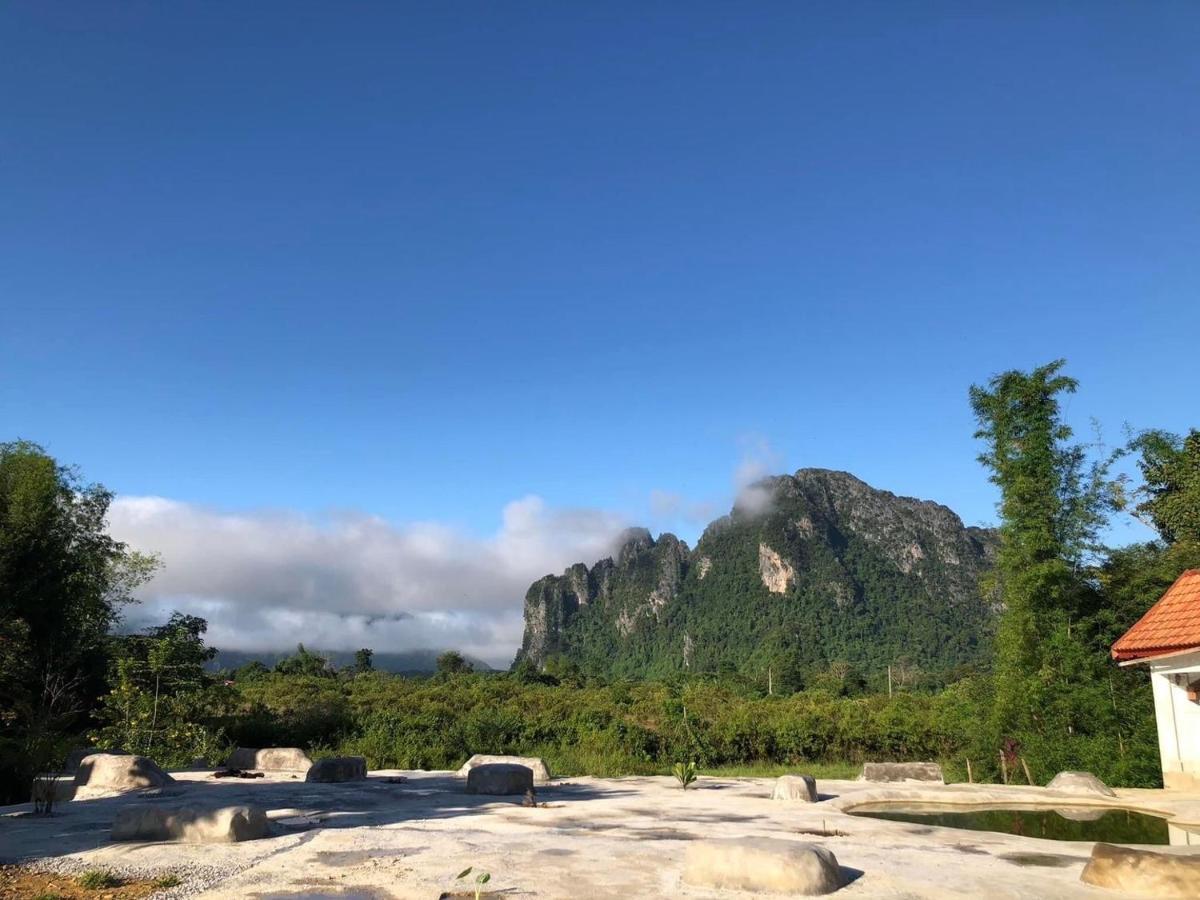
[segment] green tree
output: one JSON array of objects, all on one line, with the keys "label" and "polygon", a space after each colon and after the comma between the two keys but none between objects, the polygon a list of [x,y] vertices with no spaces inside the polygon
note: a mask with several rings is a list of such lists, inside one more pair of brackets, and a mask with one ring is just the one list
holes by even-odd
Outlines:
[{"label": "green tree", "polygon": [[450,650],[438,655],[436,662],[436,669],[438,673],[445,676],[473,672],[473,665],[458,651]]},{"label": "green tree", "polygon": [[557,683],[578,687],[584,685],[585,679],[578,663],[563,654],[554,654],[546,660],[543,671],[548,676]]},{"label": "green tree", "polygon": [[374,669],[373,662],[373,650],[366,648],[356,650],[353,669],[356,674],[361,674],[369,672]]},{"label": "green tree", "polygon": [[230,695],[207,674],[204,666],[216,656],[216,650],[203,643],[208,624],[201,618],[174,612],[167,624],[113,639],[109,693],[103,697],[97,715],[100,725],[90,736],[97,745],[148,755],[164,766],[183,766],[196,757],[212,757],[220,750],[221,734],[217,721]]},{"label": "green tree", "polygon": [[232,674],[233,681],[247,681],[262,677],[271,671],[264,663],[259,660],[253,660],[237,668]]},{"label": "green tree", "polygon": [[135,552],[108,536],[105,519],[113,495],[100,485],[85,483],[76,469],[62,465],[34,443],[19,441],[0,444],[0,724],[0,796],[7,800],[27,794],[28,780],[36,769],[51,765],[103,686],[107,635],[123,605],[132,601],[135,588],[152,576],[157,560]]},{"label": "green tree", "polygon": [[1200,431],[1192,429],[1185,438],[1158,429],[1144,432],[1132,442],[1132,448],[1140,453],[1139,464],[1145,484],[1139,492],[1142,501],[1137,507],[1137,513],[1151,523],[1167,544],[1178,542],[1200,543]]},{"label": "green tree", "polygon": [[332,676],[334,674],[326,658],[311,652],[309,652],[302,643],[297,645],[297,652],[292,656],[279,660],[274,667],[275,672],[287,675],[300,675],[324,677]]},{"label": "green tree", "polygon": [[1076,380],[1062,374],[1063,359],[1025,373],[1013,370],[994,377],[986,387],[972,386],[969,399],[979,427],[975,435],[987,445],[978,460],[991,471],[990,480],[1000,488],[1000,542],[995,573],[1004,608],[996,643],[997,702],[995,723],[1006,733],[1022,726],[1046,699],[1043,667],[1048,633],[1068,623],[1078,601],[1079,573],[1086,553],[1095,547],[1095,535],[1102,521],[1106,487],[1104,465],[1095,465],[1088,471],[1086,449],[1070,442],[1072,431],[1062,419],[1059,398],[1078,389]]},{"label": "green tree", "polygon": [[[1063,360],[1027,372],[1011,371],[993,378],[987,387],[972,387],[970,397],[986,449],[980,457],[1000,491],[1001,538],[995,575],[1003,610],[996,640],[995,687],[990,742],[1013,737],[1040,764],[1043,775],[1059,769],[1089,767],[1113,771],[1113,758],[1127,754],[1130,723],[1122,720],[1121,706],[1136,710],[1145,708],[1123,698],[1130,682],[1119,675],[1109,661],[1106,641],[1114,621],[1096,576],[1096,563],[1102,557],[1096,534],[1120,499],[1118,484],[1107,477],[1116,454],[1098,455],[1071,441],[1072,432],[1061,417],[1060,396],[1076,391],[1076,381],[1062,374]],[[1139,735],[1143,717],[1140,711],[1134,715]]]}]

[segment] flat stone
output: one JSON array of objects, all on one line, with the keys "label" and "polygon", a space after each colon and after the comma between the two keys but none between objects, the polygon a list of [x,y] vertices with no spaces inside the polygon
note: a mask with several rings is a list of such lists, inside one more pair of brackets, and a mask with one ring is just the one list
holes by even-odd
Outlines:
[{"label": "flat stone", "polygon": [[467,793],[477,794],[500,795],[523,794],[532,789],[534,784],[533,771],[525,765],[498,763],[476,765],[467,774]]},{"label": "flat stone", "polygon": [[262,809],[255,806],[244,805],[212,809],[189,807],[166,808],[157,806],[128,807],[119,811],[112,826],[111,837],[113,841],[166,841],[192,843],[232,843],[268,837],[273,833],[271,823]]},{"label": "flat stone", "polygon": [[774,800],[796,801],[812,803],[819,801],[815,778],[808,775],[786,775],[778,778],[775,783],[772,796]]},{"label": "flat stone", "polygon": [[456,774],[460,777],[467,777],[470,771],[474,768],[481,765],[502,764],[519,765],[530,769],[533,774],[534,784],[539,785],[547,785],[551,780],[551,775],[547,764],[542,758],[498,755],[475,754],[462,765]]},{"label": "flat stone", "polygon": [[890,783],[910,781],[944,783],[944,775],[939,764],[932,762],[919,762],[897,763],[892,762],[870,763],[864,765],[858,781]]},{"label": "flat stone", "polygon": [[1047,786],[1047,790],[1052,790],[1070,793],[1085,794],[1112,798],[1116,796],[1115,792],[1102,781],[1091,773],[1079,771],[1064,771],[1056,775]]},{"label": "flat stone", "polygon": [[273,748],[237,748],[228,758],[225,763],[225,768],[252,771],[274,771],[307,772],[314,763],[304,751],[298,748],[275,747]]},{"label": "flat stone", "polygon": [[1200,856],[1169,854],[1098,843],[1093,849],[1091,858],[1081,873],[1080,880],[1087,884],[1119,891],[1125,894],[1161,898],[1195,898],[1200,896]]},{"label": "flat stone", "polygon": [[319,760],[310,767],[305,778],[305,782],[337,783],[367,779],[367,768],[366,759],[360,755],[350,757],[332,757]]},{"label": "flat stone", "polygon": [[101,753],[87,756],[80,763],[74,778],[75,787],[113,791],[123,791],[161,787],[171,783],[175,780],[159,767],[154,761],[142,756]]},{"label": "flat stone", "polygon": [[736,838],[721,840],[692,841],[687,846],[683,868],[683,881],[690,885],[720,889],[812,895],[828,894],[838,890],[845,882],[835,855],[827,849],[816,844],[771,838]]}]

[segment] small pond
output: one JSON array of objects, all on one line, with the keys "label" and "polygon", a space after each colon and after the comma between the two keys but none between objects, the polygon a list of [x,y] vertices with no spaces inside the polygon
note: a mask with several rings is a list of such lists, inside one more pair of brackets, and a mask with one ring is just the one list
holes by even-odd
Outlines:
[{"label": "small pond", "polygon": [[859,806],[849,812],[854,815],[925,825],[995,832],[1063,841],[1099,841],[1122,844],[1170,844],[1167,820],[1161,817],[1122,809],[1079,808],[986,808],[964,809],[960,807],[906,806],[890,803]]}]

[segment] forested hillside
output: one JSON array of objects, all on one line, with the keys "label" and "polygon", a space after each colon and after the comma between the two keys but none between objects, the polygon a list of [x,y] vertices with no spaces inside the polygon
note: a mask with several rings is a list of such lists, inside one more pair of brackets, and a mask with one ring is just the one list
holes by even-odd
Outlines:
[{"label": "forested hillside", "polygon": [[675,672],[716,672],[724,668],[772,670],[786,680],[839,662],[869,673],[898,662],[943,671],[985,659],[997,607],[979,585],[995,553],[996,534],[989,530],[966,527],[948,507],[878,491],[848,473],[804,468],[797,473],[764,480],[731,514],[710,524],[693,550],[670,533],[654,539],[644,529],[630,532],[616,556],[589,567],[577,563],[560,576],[547,576],[532,585],[525,599],[525,636],[517,659],[543,666],[558,655],[596,675],[659,676]]}]

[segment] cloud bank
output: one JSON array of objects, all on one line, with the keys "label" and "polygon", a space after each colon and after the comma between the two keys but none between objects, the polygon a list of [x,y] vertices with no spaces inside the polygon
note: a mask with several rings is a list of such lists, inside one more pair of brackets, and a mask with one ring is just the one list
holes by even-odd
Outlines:
[{"label": "cloud bank", "polygon": [[481,539],[433,522],[395,525],[375,516],[350,514],[321,518],[292,513],[223,512],[159,497],[119,497],[110,509],[109,531],[135,549],[160,554],[164,566],[140,593],[142,602],[125,613],[129,628],[162,622],[175,609],[208,619],[209,642],[222,650],[263,651],[290,649],[300,642],[326,650],[351,650],[369,646],[377,652],[453,647],[497,666],[508,666],[521,640],[523,596],[531,581],[580,561],[592,562],[612,553],[626,519],[613,513],[591,509],[553,509],[535,495],[506,504],[497,533]]}]

